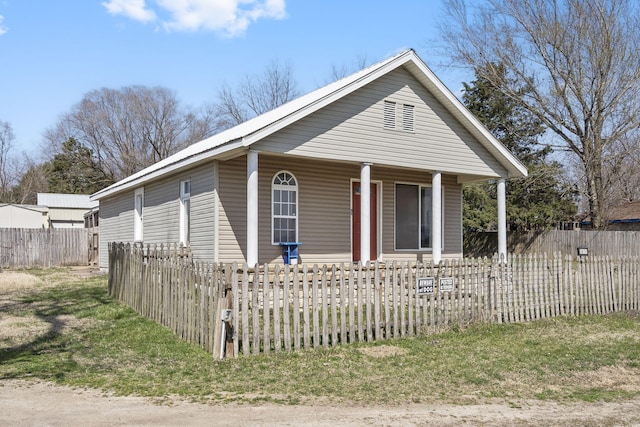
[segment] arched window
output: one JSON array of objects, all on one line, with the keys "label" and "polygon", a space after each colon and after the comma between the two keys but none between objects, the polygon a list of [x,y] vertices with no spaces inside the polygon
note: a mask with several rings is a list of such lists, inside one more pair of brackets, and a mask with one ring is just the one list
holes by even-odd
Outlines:
[{"label": "arched window", "polygon": [[283,171],[277,173],[274,177],[272,183],[272,243],[276,244],[288,242],[297,242],[298,228],[297,214],[298,210],[298,191],[297,182],[294,176],[288,172]]}]

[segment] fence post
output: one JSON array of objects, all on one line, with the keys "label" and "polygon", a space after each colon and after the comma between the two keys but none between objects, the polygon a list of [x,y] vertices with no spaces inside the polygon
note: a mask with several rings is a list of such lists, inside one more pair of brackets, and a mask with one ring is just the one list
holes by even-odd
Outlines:
[{"label": "fence post", "polygon": [[231,290],[232,267],[228,264],[224,270],[224,275],[214,285],[215,293],[217,301],[214,316],[216,326],[214,336],[213,357],[222,359],[226,356],[234,357],[234,353],[232,319],[227,313],[232,313],[233,303],[233,294]]}]

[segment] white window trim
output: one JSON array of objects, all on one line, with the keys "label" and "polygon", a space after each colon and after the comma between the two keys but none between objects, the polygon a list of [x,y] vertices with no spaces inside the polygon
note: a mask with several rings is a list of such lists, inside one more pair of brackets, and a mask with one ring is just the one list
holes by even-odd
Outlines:
[{"label": "white window trim", "polygon": [[[394,252],[430,252],[434,249],[431,247],[426,248],[422,247],[415,249],[397,249],[396,246],[396,194],[396,185],[409,185],[418,187],[418,192],[420,193],[422,188],[432,188],[432,184],[423,184],[412,182],[406,182],[398,181],[394,183],[393,211],[394,219],[393,217],[394,238],[393,242],[394,244]],[[441,185],[441,212],[442,217],[441,226],[441,250],[444,250],[445,210],[445,186]],[[418,209],[419,207],[418,216],[420,221],[422,217],[422,204],[418,202]]]},{"label": "white window trim", "polygon": [[134,242],[143,242],[143,228],[144,206],[144,187],[140,187],[134,191]]},{"label": "white window trim", "polygon": [[[180,180],[180,208],[179,239],[181,244],[185,246],[189,244],[187,236],[189,233],[188,227],[191,225],[187,223],[186,201],[191,199],[191,179]],[[189,193],[184,190],[185,182],[189,184]]]},{"label": "white window trim", "polygon": [[275,242],[274,225],[274,201],[273,199],[274,189],[278,188],[291,190],[293,186],[287,185],[282,185],[274,183],[277,176],[282,173],[289,174],[296,182],[295,188],[296,200],[295,199],[296,212],[296,216],[287,216],[279,215],[278,218],[294,218],[296,227],[295,232],[295,241],[298,242],[299,230],[299,219],[300,215],[299,204],[299,182],[296,176],[288,170],[280,170],[274,174],[271,180],[270,200],[271,208],[270,229],[271,227],[271,244],[274,246],[279,246],[281,242]]}]

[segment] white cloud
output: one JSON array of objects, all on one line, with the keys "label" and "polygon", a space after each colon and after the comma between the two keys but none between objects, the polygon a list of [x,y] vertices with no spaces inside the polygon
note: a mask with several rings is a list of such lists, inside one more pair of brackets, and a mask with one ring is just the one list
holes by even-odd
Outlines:
[{"label": "white cloud", "polygon": [[146,8],[145,0],[109,0],[111,1],[101,3],[107,9],[110,14],[115,15],[120,14],[135,20],[143,22],[153,21],[156,17],[154,12]]},{"label": "white cloud", "polygon": [[286,18],[285,0],[153,0],[159,9],[155,12],[147,7],[144,0],[111,0],[107,3],[101,3],[113,14],[121,14],[140,21],[148,21],[155,20],[161,11],[166,13],[167,17],[161,24],[166,31],[217,31],[229,37],[233,37],[244,33],[250,24],[260,19],[282,19]]},{"label": "white cloud", "polygon": [[2,24],[2,20],[3,22],[4,18],[1,14],[0,17],[0,36],[4,34],[8,31],[8,28],[3,25]]}]

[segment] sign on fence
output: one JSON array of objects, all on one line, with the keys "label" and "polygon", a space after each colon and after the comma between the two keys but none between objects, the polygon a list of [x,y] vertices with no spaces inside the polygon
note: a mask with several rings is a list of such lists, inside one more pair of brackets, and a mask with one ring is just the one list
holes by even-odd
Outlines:
[{"label": "sign on fence", "polygon": [[426,295],[433,294],[434,292],[435,281],[433,277],[429,277],[425,278],[417,278],[417,295]]},{"label": "sign on fence", "polygon": [[440,278],[439,281],[439,291],[446,292],[450,292],[454,290],[454,278]]}]

